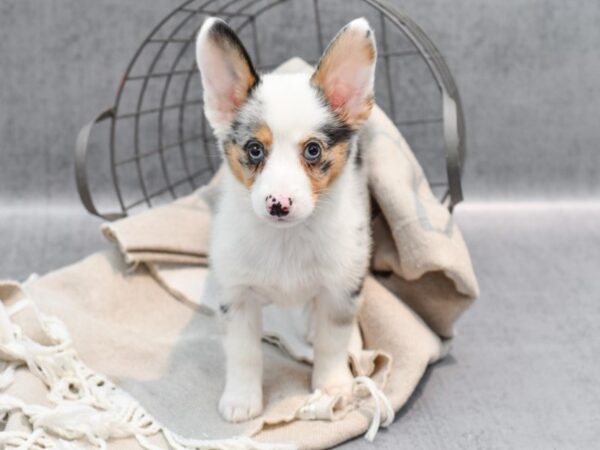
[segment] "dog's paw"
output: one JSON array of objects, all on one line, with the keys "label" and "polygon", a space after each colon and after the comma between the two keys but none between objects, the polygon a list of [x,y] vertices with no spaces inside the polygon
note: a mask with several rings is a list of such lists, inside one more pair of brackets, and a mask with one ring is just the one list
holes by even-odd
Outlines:
[{"label": "dog's paw", "polygon": [[225,390],[220,399],[219,404],[219,410],[223,418],[230,422],[241,422],[249,420],[256,417],[261,413],[263,408],[262,399],[262,393],[260,390],[248,391],[242,393],[238,391],[229,390]]},{"label": "dog's paw", "polygon": [[352,393],[353,377],[348,367],[346,366],[334,371],[330,371],[326,373],[313,372],[312,381],[312,386],[313,390],[318,389],[331,396],[340,395],[344,397]]}]

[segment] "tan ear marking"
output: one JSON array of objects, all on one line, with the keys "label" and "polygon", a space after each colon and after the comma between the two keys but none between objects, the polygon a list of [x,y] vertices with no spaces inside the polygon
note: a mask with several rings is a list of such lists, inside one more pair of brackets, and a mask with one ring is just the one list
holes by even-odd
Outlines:
[{"label": "tan ear marking", "polygon": [[343,28],[331,42],[321,58],[311,79],[314,86],[322,92],[325,99],[340,119],[349,124],[355,126],[359,125],[369,116],[372,106],[375,60],[376,62],[376,47],[373,33],[365,19],[356,19]]}]

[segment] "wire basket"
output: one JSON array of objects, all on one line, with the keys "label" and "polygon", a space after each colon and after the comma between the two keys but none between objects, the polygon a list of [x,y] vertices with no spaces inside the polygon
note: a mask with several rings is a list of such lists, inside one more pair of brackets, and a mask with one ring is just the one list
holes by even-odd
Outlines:
[{"label": "wire basket", "polygon": [[[154,28],[135,53],[121,80],[113,106],[102,112],[79,132],[76,151],[76,181],[81,200],[89,212],[108,220],[121,218],[136,210],[157,205],[187,194],[206,183],[221,163],[216,141],[203,113],[201,80],[196,68],[194,44],[197,31],[208,16],[223,17],[240,36],[259,70],[270,70],[294,55],[314,65],[329,41],[344,24],[357,17],[365,16],[375,30],[379,52],[376,83],[376,100],[404,135],[424,169],[434,193],[451,209],[462,199],[461,172],[465,157],[465,133],[462,106],[456,85],[444,59],[431,40],[413,20],[384,0],[188,0],[172,11]],[[93,126],[108,120],[109,135],[106,139],[110,159],[104,170],[103,184],[112,184],[109,201],[114,212],[100,213],[92,199],[91,190],[107,192],[106,186],[91,189],[88,170],[88,143]]]}]

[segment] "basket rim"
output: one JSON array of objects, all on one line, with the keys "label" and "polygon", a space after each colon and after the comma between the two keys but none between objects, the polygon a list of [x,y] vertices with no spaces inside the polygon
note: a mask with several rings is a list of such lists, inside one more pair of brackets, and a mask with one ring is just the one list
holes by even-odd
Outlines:
[{"label": "basket rim", "polygon": [[[133,206],[125,204],[119,181],[115,148],[117,116],[122,94],[127,83],[131,78],[131,72],[146,45],[173,16],[183,11],[189,13],[171,33],[170,38],[190,20],[200,14],[208,14],[202,9],[218,0],[208,0],[196,9],[186,8],[196,0],[186,0],[160,20],[141,43],[131,59],[119,83],[113,105],[101,113],[81,129],[77,140],[75,164],[76,185],[81,200],[87,211],[106,220],[113,220],[127,216],[128,211]],[[441,199],[451,211],[463,198],[461,178],[466,156],[464,112],[459,92],[454,79],[444,58],[433,42],[415,21],[387,0],[360,0],[380,13],[383,28],[385,25],[384,16],[409,39],[425,62],[442,96],[442,119],[446,161],[447,190]],[[96,207],[92,198],[86,167],[88,156],[88,141],[94,125],[105,120],[110,120],[110,168],[113,187],[121,212],[100,213]],[[137,106],[134,141],[136,156],[135,160],[139,183],[143,196],[139,203],[146,203],[148,207],[152,207],[151,198],[144,182],[139,156],[137,136],[141,103],[150,76],[169,39],[165,39],[154,57],[147,74],[137,78],[144,79]],[[267,4],[256,11],[234,29],[238,32],[253,22],[256,17],[274,7],[285,3],[290,0],[270,0]],[[175,199],[174,185],[170,181],[162,151],[159,151],[163,175],[168,184],[164,192],[170,192]],[[225,16],[239,14],[256,2],[249,2],[235,13],[229,12],[223,14],[224,10],[239,0],[230,0],[218,11],[210,11]],[[183,105],[189,83],[196,70],[189,70],[180,107],[180,120],[183,120]],[[172,69],[176,67],[182,55],[194,39],[192,37],[183,47],[172,65]],[[160,125],[165,104],[166,87],[161,98],[161,106],[158,110]],[[187,178],[195,189],[193,177],[185,163]],[[317,23],[320,47],[323,45],[320,23]],[[173,70],[167,76],[167,87],[173,74]],[[318,0],[312,0],[316,11]],[[186,158],[185,151],[181,150],[182,158]],[[255,50],[258,51],[258,46],[255,38]],[[320,21],[318,13],[315,20]],[[210,169],[214,172],[211,161]]]}]

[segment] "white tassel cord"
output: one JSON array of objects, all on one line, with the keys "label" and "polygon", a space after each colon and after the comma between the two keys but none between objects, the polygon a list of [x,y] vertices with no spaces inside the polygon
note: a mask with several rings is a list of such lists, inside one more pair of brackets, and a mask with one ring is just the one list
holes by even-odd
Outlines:
[{"label": "white tassel cord", "polygon": [[[119,438],[135,438],[141,447],[147,450],[164,450],[164,448],[151,443],[149,437],[161,434],[171,450],[293,450],[297,446],[285,444],[263,444],[244,437],[218,440],[200,440],[186,439],[171,432],[158,423],[135,399],[110,382],[107,378],[93,371],[80,361],[72,346],[71,339],[63,323],[54,318],[43,316],[28,299],[26,304],[17,303],[9,312],[0,301],[0,320],[1,328],[0,353],[5,359],[0,361],[0,417],[20,412],[28,421],[32,432],[0,432],[0,448],[24,450],[66,449],[82,448],[75,442],[84,440],[99,449],[106,449],[108,440]],[[39,405],[30,405],[15,397],[3,393],[14,381],[16,369],[24,365],[49,388],[48,399],[54,404],[51,408]],[[10,316],[27,306],[36,309],[41,325],[54,345],[45,346],[33,341],[23,334],[20,327],[10,321]]]},{"label": "white tassel cord", "polygon": [[[371,378],[364,376],[359,376],[354,379],[354,392],[362,385],[366,388],[373,399],[374,407],[372,421],[364,438],[372,443],[380,427],[387,427],[393,422],[395,414],[394,410],[390,402],[383,392],[378,387],[375,382]],[[382,422],[382,413],[384,418]],[[382,404],[384,410],[382,411]]]},{"label": "white tassel cord", "polygon": [[372,442],[380,428],[389,426],[394,420],[395,412],[389,400],[370,377],[364,376],[354,378],[352,389],[354,399],[353,400],[350,409],[346,410],[336,417],[333,408],[338,402],[340,398],[339,395],[333,396],[329,395],[318,389],[314,391],[302,406],[297,411],[296,417],[302,420],[340,420],[353,410],[360,407],[364,401],[369,395],[373,400],[374,408],[370,425],[367,432],[364,437],[369,441]]}]

